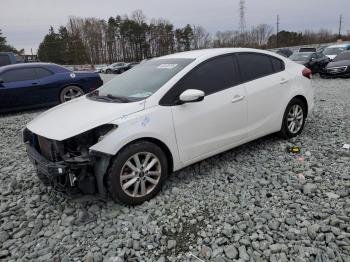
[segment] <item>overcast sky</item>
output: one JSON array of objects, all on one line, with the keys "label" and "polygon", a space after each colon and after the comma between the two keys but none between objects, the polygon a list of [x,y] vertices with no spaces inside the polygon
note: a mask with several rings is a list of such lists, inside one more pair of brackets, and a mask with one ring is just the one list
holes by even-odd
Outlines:
[{"label": "overcast sky", "polygon": [[[128,14],[137,9],[141,9],[150,18],[166,18],[179,27],[187,24],[204,26],[211,34],[219,30],[227,30],[238,29],[238,0],[0,0],[0,26],[9,43],[20,49],[24,47],[29,54],[32,47],[34,53],[51,25],[55,28],[66,24],[69,16],[96,17],[105,19],[118,14]],[[275,27],[277,14],[280,14],[280,29],[302,31],[306,29],[314,29],[325,28],[337,32],[339,22],[339,15],[343,14],[343,34],[350,30],[350,0],[250,0],[246,0],[246,23],[248,27],[262,23],[270,24]]]}]

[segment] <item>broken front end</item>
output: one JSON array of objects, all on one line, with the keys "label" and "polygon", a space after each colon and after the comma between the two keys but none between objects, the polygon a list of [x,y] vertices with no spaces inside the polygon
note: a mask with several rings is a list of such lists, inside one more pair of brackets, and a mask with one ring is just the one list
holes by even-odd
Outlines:
[{"label": "broken front end", "polygon": [[27,153],[29,158],[37,170],[37,174],[40,180],[46,185],[50,185],[56,190],[70,194],[98,194],[105,198],[106,192],[104,184],[104,176],[107,171],[111,156],[93,151],[89,150],[90,147],[102,140],[105,135],[115,129],[116,125],[107,124],[68,139],[62,141],[58,141],[46,138],[33,133],[26,128],[23,132],[23,139],[26,146]]}]

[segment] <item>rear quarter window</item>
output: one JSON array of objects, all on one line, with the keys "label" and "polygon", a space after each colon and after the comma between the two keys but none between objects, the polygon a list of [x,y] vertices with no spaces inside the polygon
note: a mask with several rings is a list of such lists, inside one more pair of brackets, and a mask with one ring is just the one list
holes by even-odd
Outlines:
[{"label": "rear quarter window", "polygon": [[47,77],[53,74],[52,72],[44,68],[35,68],[36,73],[38,77],[38,78],[42,78]]},{"label": "rear quarter window", "polygon": [[[270,59],[272,57],[264,54],[254,53],[240,53],[236,56],[238,57],[238,62],[241,73],[242,79],[243,82],[247,82],[250,81],[266,76],[273,74],[276,72]],[[280,67],[281,69],[281,65],[276,65],[275,64],[276,68]]]},{"label": "rear quarter window", "polygon": [[285,66],[283,61],[277,58],[271,56],[270,58],[273,68],[273,69],[275,73],[280,72],[285,70]]}]

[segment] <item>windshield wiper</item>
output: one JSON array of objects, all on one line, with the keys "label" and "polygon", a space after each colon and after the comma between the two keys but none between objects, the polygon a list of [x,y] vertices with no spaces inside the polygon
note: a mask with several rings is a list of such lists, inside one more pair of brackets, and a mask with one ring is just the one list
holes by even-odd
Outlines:
[{"label": "windshield wiper", "polygon": [[109,102],[114,102],[127,103],[132,101],[126,97],[119,96],[115,96],[111,94],[104,95],[100,95],[97,89],[89,94],[88,93],[88,97],[93,98],[95,100],[101,100]]},{"label": "windshield wiper", "polygon": [[106,97],[110,99],[119,101],[123,103],[126,103],[131,102],[129,101],[131,100],[126,97],[119,96],[115,96],[111,94],[107,94]]}]

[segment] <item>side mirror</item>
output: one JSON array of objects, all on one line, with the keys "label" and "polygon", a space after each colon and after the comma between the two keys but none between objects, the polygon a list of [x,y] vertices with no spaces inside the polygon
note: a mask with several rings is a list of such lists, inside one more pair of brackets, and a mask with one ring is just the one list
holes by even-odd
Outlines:
[{"label": "side mirror", "polygon": [[185,91],[179,96],[180,104],[186,103],[197,102],[204,100],[205,94],[203,91],[195,89],[189,89]]}]

